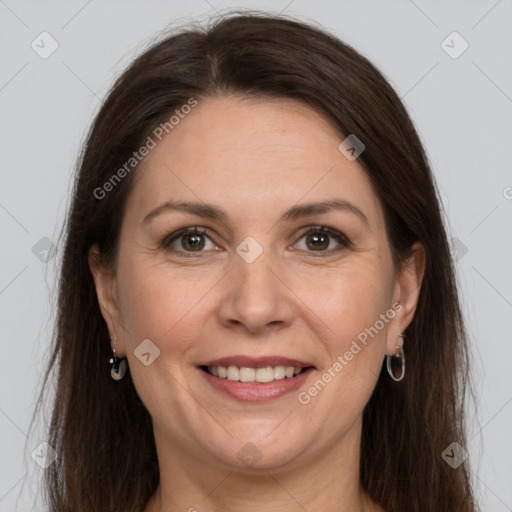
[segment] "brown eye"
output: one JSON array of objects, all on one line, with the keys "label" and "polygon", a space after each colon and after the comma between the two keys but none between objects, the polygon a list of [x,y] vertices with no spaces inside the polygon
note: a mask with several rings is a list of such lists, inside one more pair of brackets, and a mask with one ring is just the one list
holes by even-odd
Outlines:
[{"label": "brown eye", "polygon": [[186,250],[199,251],[203,248],[205,244],[204,239],[204,235],[200,234],[186,234],[181,237],[181,242],[182,248]]},{"label": "brown eye", "polygon": [[186,253],[200,253],[210,249],[214,249],[215,245],[211,240],[204,230],[195,227],[193,228],[186,228],[173,233],[165,238],[162,242],[162,248],[170,252],[179,253],[186,256]]},{"label": "brown eye", "polygon": [[323,233],[311,233],[306,236],[306,243],[308,247],[314,250],[320,250],[327,249],[329,245],[329,236]]},{"label": "brown eye", "polygon": [[[328,253],[327,254],[338,251],[344,248],[350,247],[351,244],[347,237],[338,231],[328,227],[322,226],[317,226],[311,228],[302,235],[301,240],[305,239],[305,248],[301,247],[299,248],[308,252]],[[338,247],[331,247],[337,243]]]}]

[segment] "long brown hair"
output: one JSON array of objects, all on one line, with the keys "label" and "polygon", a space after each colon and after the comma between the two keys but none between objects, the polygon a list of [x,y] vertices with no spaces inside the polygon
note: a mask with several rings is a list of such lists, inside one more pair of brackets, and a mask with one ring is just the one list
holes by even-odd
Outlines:
[{"label": "long brown hair", "polygon": [[124,206],[135,181],[136,166],[100,199],[97,191],[123,166],[159,124],[192,98],[200,99],[223,94],[236,94],[243,97],[286,98],[303,102],[326,116],[339,129],[340,139],[354,133],[366,146],[359,159],[384,207],[387,233],[395,264],[404,263],[415,240],[422,243],[426,252],[426,267],[416,313],[405,334],[407,369],[405,379],[397,384],[387,376],[384,365],[373,394],[364,410],[361,449],[360,481],[364,490],[388,512],[476,511],[467,461],[454,469],[442,459],[443,452],[454,440],[465,448],[464,393],[469,381],[467,338],[458,296],[454,269],[436,186],[419,137],[400,99],[378,70],[354,49],[322,30],[290,18],[259,13],[232,13],[205,27],[195,26],[172,32],[143,52],[115,82],[93,123],[79,159],[72,200],[64,230],[65,238],[58,292],[58,311],[53,345],[40,399],[47,389],[50,375],[55,372],[56,389],[48,441],[60,456],[45,472],[45,488],[51,512],[141,512],[159,483],[159,471],[150,415],[138,396],[129,372],[121,382],[112,381],[108,368],[110,342],[107,327],[101,315],[88,262],[88,249],[97,242],[103,261],[115,267]]}]

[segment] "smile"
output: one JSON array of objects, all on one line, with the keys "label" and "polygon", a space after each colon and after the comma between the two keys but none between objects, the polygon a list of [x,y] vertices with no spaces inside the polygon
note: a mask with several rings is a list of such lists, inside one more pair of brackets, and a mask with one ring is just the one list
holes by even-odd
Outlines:
[{"label": "smile", "polygon": [[240,367],[232,365],[228,366],[211,366],[203,367],[209,374],[222,379],[227,379],[234,382],[246,382],[267,383],[288,378],[292,378],[300,374],[304,369],[300,367],[277,365],[279,366],[267,366],[258,368],[250,367]]},{"label": "smile", "polygon": [[198,372],[204,378],[215,395],[224,395],[241,402],[267,402],[284,396],[297,390],[316,369],[312,366],[303,367],[278,365],[274,366],[250,366],[216,365],[202,365],[197,368]]}]

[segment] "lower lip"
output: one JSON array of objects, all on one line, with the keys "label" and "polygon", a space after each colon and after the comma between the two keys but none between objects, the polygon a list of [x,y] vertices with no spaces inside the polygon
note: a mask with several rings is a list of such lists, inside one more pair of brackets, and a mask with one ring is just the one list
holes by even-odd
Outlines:
[{"label": "lower lip", "polygon": [[286,378],[268,383],[251,383],[236,381],[232,381],[226,378],[222,378],[216,377],[199,368],[197,369],[211,385],[216,389],[227,394],[237,400],[245,402],[257,402],[273,400],[293,391],[300,387],[314,369],[311,367],[306,369],[300,374],[292,378]]}]

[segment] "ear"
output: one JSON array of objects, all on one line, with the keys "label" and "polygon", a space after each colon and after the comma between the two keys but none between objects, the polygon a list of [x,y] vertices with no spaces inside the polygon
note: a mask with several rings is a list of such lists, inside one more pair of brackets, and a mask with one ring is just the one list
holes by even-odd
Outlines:
[{"label": "ear", "polygon": [[393,304],[398,303],[401,307],[397,306],[395,321],[391,323],[388,330],[387,343],[387,353],[390,355],[395,355],[397,346],[403,346],[403,340],[399,335],[403,333],[412,320],[416,311],[417,305],[425,270],[425,251],[424,246],[419,242],[415,242],[412,247],[412,254],[400,269],[396,280],[394,294],[394,299]]},{"label": "ear", "polygon": [[88,258],[89,267],[92,274],[95,285],[96,292],[101,313],[108,327],[112,348],[116,348],[116,355],[125,358],[126,354],[121,317],[117,292],[117,286],[115,273],[102,261],[101,254],[96,243],[89,249]]}]

